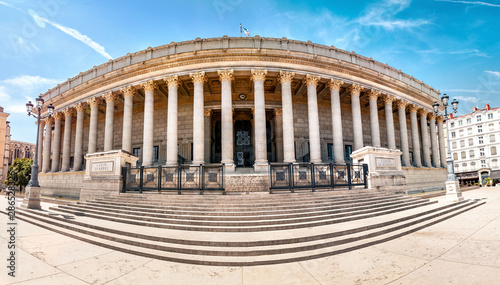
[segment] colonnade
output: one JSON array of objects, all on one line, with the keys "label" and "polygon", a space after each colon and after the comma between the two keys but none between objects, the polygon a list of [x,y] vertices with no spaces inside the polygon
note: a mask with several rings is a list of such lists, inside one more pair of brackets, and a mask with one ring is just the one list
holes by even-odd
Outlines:
[{"label": "colonnade", "polygon": [[[90,106],[90,120],[88,136],[88,153],[97,152],[98,116],[98,107],[104,99],[105,105],[104,151],[115,150],[114,130],[115,102],[121,92],[124,100],[123,123],[121,149],[132,153],[132,124],[133,114],[132,101],[138,87],[144,89],[144,118],[142,152],[144,166],[153,165],[154,101],[154,92],[159,86],[152,80],[146,80],[138,86],[126,86],[121,88],[119,92],[108,92],[79,103],[55,113],[40,124],[39,147],[39,155],[43,156],[42,163],[42,172],[70,171],[72,119],[76,110],[76,128],[73,171],[81,170],[83,161],[84,113],[85,107]],[[400,144],[403,165],[410,166],[410,155],[407,120],[407,109],[409,112],[414,166],[444,167],[446,156],[444,146],[443,118],[434,116],[433,112],[376,90],[366,88],[358,84],[349,84],[333,78],[327,82],[331,98],[331,114],[334,158],[337,163],[344,163],[344,144],[340,96],[340,90],[345,87],[351,98],[351,108],[353,127],[353,151],[363,147],[363,133],[360,98],[361,92],[365,92],[369,98],[371,144],[375,147],[381,147],[381,138],[378,114],[378,99],[382,100],[384,104],[388,149],[396,149],[396,139],[393,114],[393,104],[396,103],[399,120]],[[277,121],[276,128],[279,134],[276,138],[277,145],[276,150],[278,161],[295,162],[295,151],[294,120],[291,84],[295,76],[295,72],[281,70],[277,78],[281,86],[282,106],[274,110]],[[251,69],[254,94],[254,132],[255,170],[264,170],[267,166],[266,120],[264,85],[268,70],[260,69]],[[221,85],[221,141],[222,147],[221,160],[228,171],[234,170],[233,151],[234,147],[232,93],[233,69],[217,71]],[[204,70],[189,74],[194,87],[193,106],[193,164],[204,164],[209,158],[205,133],[207,112],[204,105],[204,84],[207,80]],[[162,78],[168,87],[166,165],[176,165],[178,157],[178,89],[180,82],[178,75],[172,75]],[[317,86],[322,77],[306,73],[304,81],[307,87],[307,101],[310,157],[311,162],[321,162],[320,127],[318,108]],[[62,141],[62,162],[59,166],[61,150],[61,129],[64,118],[64,137]],[[420,119],[420,132],[418,119]]]}]

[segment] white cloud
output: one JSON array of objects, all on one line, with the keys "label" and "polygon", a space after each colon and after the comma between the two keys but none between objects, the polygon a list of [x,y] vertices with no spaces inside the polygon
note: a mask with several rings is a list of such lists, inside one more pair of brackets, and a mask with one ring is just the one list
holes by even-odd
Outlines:
[{"label": "white cloud", "polygon": [[500,94],[500,91],[489,90],[475,89],[444,89],[440,91],[443,92],[456,92],[473,93],[483,93],[496,94]]},{"label": "white cloud", "polygon": [[458,55],[470,55],[482,57],[489,57],[487,54],[477,49],[469,49],[450,51],[442,51],[437,49],[434,49],[430,50],[425,50],[417,51],[418,53],[431,54],[439,54]]},{"label": "white cloud", "polygon": [[445,2],[458,3],[471,5],[480,6],[498,7],[500,7],[500,5],[498,4],[494,4],[486,2],[480,1],[468,1],[450,0],[436,0],[434,1],[441,2]]},{"label": "white cloud", "polygon": [[[93,40],[89,37],[81,33],[77,30],[64,26],[40,16],[34,11],[30,10],[27,12],[7,3],[0,1],[0,4],[17,10],[32,17],[35,21],[40,27],[45,28],[45,23],[49,24],[54,27],[85,44],[103,56],[109,59],[113,59],[105,50],[105,48]],[[31,49],[25,45],[22,38],[20,38],[19,41],[20,46],[25,46],[29,52]],[[35,49],[39,49],[35,46],[34,47]]]},{"label": "white cloud", "polygon": [[29,101],[35,102],[33,98],[38,97],[38,94],[45,91],[49,88],[54,87],[60,80],[45,78],[38,76],[23,75],[9,79],[0,80],[0,105],[5,108],[5,112],[10,113],[25,113],[26,109],[25,104]]},{"label": "white cloud", "polygon": [[9,79],[8,79],[1,81],[2,83],[12,85],[24,87],[36,87],[42,85],[56,85],[61,81],[53,79],[45,78],[38,76],[23,75],[21,76],[16,77]]},{"label": "white cloud", "polygon": [[484,71],[487,73],[497,78],[500,78],[500,72],[496,71]]},{"label": "white cloud", "polygon": [[470,96],[469,97],[463,96],[456,96],[453,98],[455,98],[459,101],[464,101],[472,103],[476,103],[479,102],[479,98],[478,97],[474,97]]}]

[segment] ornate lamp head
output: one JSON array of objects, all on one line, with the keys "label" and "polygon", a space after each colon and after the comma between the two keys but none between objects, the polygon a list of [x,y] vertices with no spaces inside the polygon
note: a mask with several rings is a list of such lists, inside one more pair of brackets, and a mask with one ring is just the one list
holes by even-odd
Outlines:
[{"label": "ornate lamp head", "polygon": [[52,104],[51,104],[47,107],[49,116],[53,114],[54,112],[54,106],[53,108]]},{"label": "ornate lamp head", "polygon": [[445,94],[444,93],[441,99],[442,102],[444,107],[447,108],[448,106],[449,98],[450,97]]},{"label": "ornate lamp head", "polygon": [[34,106],[31,102],[30,100],[26,105],[26,109],[29,116],[30,115],[33,109],[33,105]]},{"label": "ornate lamp head", "polygon": [[437,116],[439,112],[439,104],[438,102],[434,102],[433,106],[434,112]]},{"label": "ornate lamp head", "polygon": [[457,112],[457,110],[459,102],[455,99],[454,99],[451,104],[454,111],[455,112]]},{"label": "ornate lamp head", "polygon": [[36,101],[36,107],[40,109],[41,109],[44,102],[43,98],[40,96],[35,99]]}]

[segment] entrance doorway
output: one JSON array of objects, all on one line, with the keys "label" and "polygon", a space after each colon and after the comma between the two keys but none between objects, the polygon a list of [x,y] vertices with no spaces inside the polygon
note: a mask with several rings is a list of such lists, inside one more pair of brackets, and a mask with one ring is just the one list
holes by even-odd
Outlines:
[{"label": "entrance doorway", "polygon": [[235,121],[234,128],[234,162],[237,167],[252,167],[254,159],[253,157],[252,136],[252,125],[250,120],[244,120],[240,121]]}]

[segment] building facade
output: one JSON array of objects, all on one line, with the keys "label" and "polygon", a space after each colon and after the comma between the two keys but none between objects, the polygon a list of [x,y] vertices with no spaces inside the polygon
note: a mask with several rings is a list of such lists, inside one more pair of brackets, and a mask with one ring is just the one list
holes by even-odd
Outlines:
[{"label": "building facade", "polygon": [[5,181],[7,176],[8,170],[9,147],[10,137],[10,128],[9,123],[7,120],[9,114],[4,112],[4,108],[0,106],[0,189],[5,189]]},{"label": "building facade", "polygon": [[200,39],[151,48],[121,57],[81,73],[43,94],[43,100],[55,107],[55,114],[48,118],[47,109],[43,110],[44,121],[40,126],[41,187],[57,189],[71,181],[66,188],[79,189],[85,154],[120,149],[138,155],[143,165],[190,163],[225,163],[226,173],[234,173],[239,168],[253,168],[256,173],[266,173],[268,162],[329,161],[344,163],[350,159],[350,153],[365,146],[383,147],[402,150],[402,162],[410,178],[417,185],[419,175],[436,176],[428,182],[430,186],[446,180],[443,118],[434,116],[432,104],[440,98],[439,91],[400,71],[372,59],[332,47],[281,38],[224,38]]},{"label": "building facade", "polygon": [[483,109],[473,108],[473,112],[462,116],[456,117],[450,120],[450,135],[451,151],[456,174],[462,185],[469,185],[477,183],[484,184],[484,179],[488,177],[494,179],[496,183],[500,183],[500,153],[500,108],[491,108],[487,103]]}]

